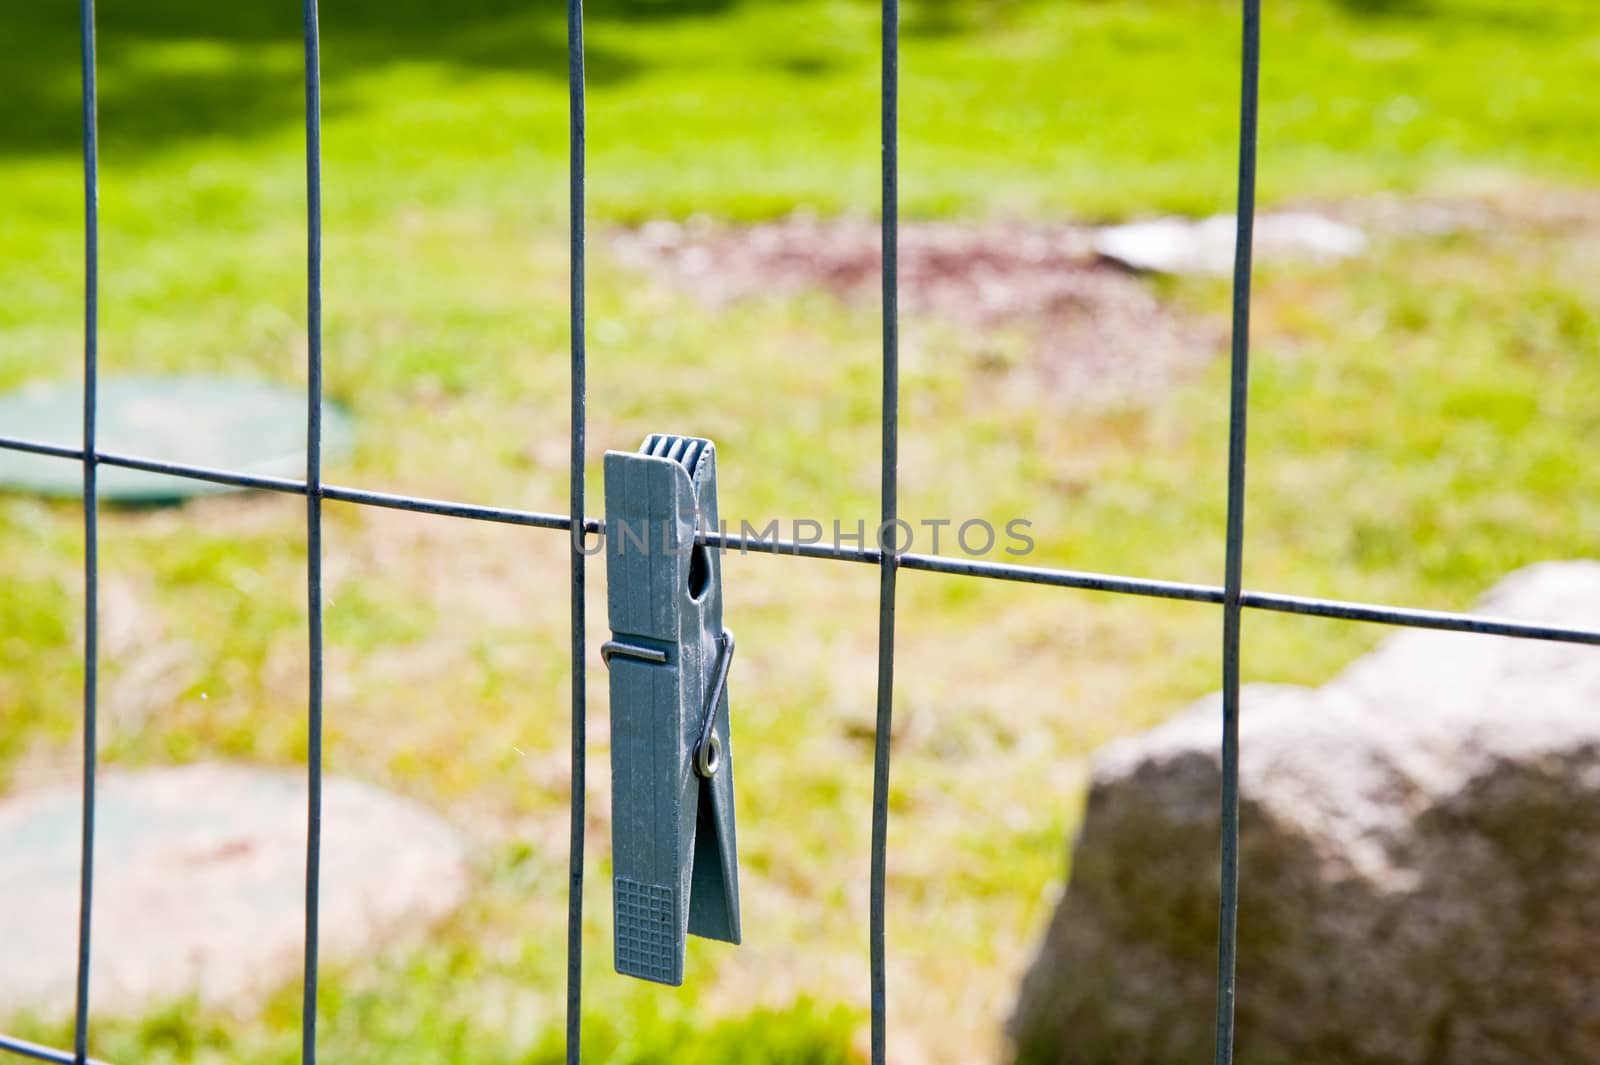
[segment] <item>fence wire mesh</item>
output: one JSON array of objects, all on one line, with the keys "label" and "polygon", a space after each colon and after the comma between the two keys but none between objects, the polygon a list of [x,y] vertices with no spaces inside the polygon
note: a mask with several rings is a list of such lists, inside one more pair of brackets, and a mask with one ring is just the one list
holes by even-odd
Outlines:
[{"label": "fence wire mesh", "polygon": [[[306,497],[309,676],[302,1061],[316,1062],[323,725],[322,504],[329,501],[568,532],[571,545],[571,777],[566,990],[566,1060],[581,1062],[583,882],[586,763],[585,537],[604,531],[600,520],[587,516],[584,487],[586,428],[585,271],[585,133],[584,20],[581,0],[568,0],[570,301],[570,501],[567,515],[442,500],[328,484],[321,479],[322,341],[321,83],[317,0],[304,0],[308,364],[306,464],[304,479],[265,476],[98,450],[96,441],[98,364],[99,204],[94,0],[80,0],[85,269],[82,446],[77,448],[0,435],[0,448],[75,461],[82,464],[85,598],[80,900],[73,1049],[66,1050],[0,1034],[0,1050],[35,1060],[83,1065],[96,1060],[88,1054],[96,808],[98,651],[98,468],[108,466]],[[855,548],[707,531],[700,538],[709,547],[871,564],[880,570],[870,881],[870,1004],[872,1065],[884,1065],[886,1041],[886,868],[897,574],[904,570],[1220,605],[1223,613],[1220,909],[1214,1063],[1233,1061],[1236,935],[1239,916],[1238,783],[1241,616],[1248,609],[1381,624],[1600,646],[1600,631],[1468,614],[1249,590],[1242,587],[1250,310],[1260,63],[1260,0],[1241,0],[1241,83],[1230,377],[1225,574],[1221,586],[957,558],[866,546]],[[882,0],[882,367],[881,518],[886,529],[898,519],[899,372],[898,314],[899,0]]]}]

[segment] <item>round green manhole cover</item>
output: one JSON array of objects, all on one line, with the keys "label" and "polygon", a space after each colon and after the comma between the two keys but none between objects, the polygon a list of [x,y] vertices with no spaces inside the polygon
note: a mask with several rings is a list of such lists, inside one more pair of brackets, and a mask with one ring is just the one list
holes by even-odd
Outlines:
[{"label": "round green manhole cover", "polygon": [[[263,382],[202,376],[102,377],[98,390],[98,451],[257,475],[302,478],[305,471],[306,397],[302,390]],[[75,448],[82,445],[82,390],[78,383],[51,382],[28,385],[0,396],[0,435]],[[82,465],[74,460],[0,449],[0,489],[62,498],[82,495]],[[212,482],[102,465],[98,477],[98,496],[111,502],[164,502],[236,489]],[[335,458],[347,452],[355,434],[350,417],[336,405],[323,404],[323,458]]]}]

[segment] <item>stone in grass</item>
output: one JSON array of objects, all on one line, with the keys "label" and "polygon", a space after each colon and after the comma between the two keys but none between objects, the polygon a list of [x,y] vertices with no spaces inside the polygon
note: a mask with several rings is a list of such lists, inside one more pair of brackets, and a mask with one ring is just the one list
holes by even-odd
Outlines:
[{"label": "stone in grass", "polygon": [[[1095,234],[1094,247],[1098,255],[1138,271],[1188,275],[1228,276],[1233,268],[1235,245],[1235,216],[1227,215],[1196,221],[1180,218],[1164,218],[1102,228]],[[1255,222],[1253,247],[1256,260],[1334,262],[1357,256],[1366,249],[1366,238],[1360,229],[1308,212],[1286,212],[1258,216]]]},{"label": "stone in grass", "polygon": [[[1253,685],[1245,690],[1241,718],[1241,866],[1236,1059],[1242,1065],[1293,1062],[1303,1065],[1575,1065],[1600,1061],[1600,648],[1441,632],[1398,633],[1321,689]],[[1164,1065],[1211,1060],[1218,893],[1219,702],[1214,696],[1154,731],[1113,744],[1098,754],[1068,887],[1022,990],[1011,1031],[1020,1062]],[[1539,564],[1508,577],[1481,605],[1482,612],[1584,627],[1600,623],[1600,563]]]},{"label": "stone in grass", "polygon": [[[100,452],[293,480],[306,470],[306,397],[303,389],[263,381],[202,375],[107,376],[98,379],[97,447]],[[76,382],[37,381],[0,395],[0,432],[26,440],[77,448],[82,441],[82,385]],[[98,466],[97,494],[104,502],[132,504],[170,503],[202,495],[238,490],[228,485],[106,464]],[[83,492],[82,468],[75,460],[0,449],[0,491],[78,498]],[[347,452],[354,441],[354,422],[342,407],[325,401],[322,406],[322,455],[330,463]]]},{"label": "stone in grass", "polygon": [[[106,774],[99,781],[90,999],[95,1012],[134,1014],[164,1000],[193,993],[209,1004],[244,1004],[301,977],[307,786],[304,772],[211,764]],[[418,804],[357,781],[329,777],[323,791],[321,946],[323,959],[360,958],[396,936],[423,929],[454,910],[467,888],[464,841],[451,827]],[[78,908],[80,792],[71,786],[7,798],[0,810],[0,1016],[23,1010],[55,1018],[71,1010],[74,1000]]]}]

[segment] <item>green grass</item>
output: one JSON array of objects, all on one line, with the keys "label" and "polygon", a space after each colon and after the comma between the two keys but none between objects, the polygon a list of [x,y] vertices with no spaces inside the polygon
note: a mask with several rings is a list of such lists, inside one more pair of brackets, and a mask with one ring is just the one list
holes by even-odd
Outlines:
[{"label": "green grass", "polygon": [[[1064,211],[1120,215],[1160,208],[1211,210],[1230,201],[1237,116],[1237,27],[1232,5],[1208,0],[1034,3],[1015,0],[907,2],[902,78],[903,196],[908,212]],[[862,0],[599,0],[588,9],[590,202],[598,218],[675,214],[764,215],[805,204],[828,210],[869,208],[877,198],[878,7]],[[1599,105],[1590,89],[1597,35],[1586,0],[1286,0],[1266,5],[1262,188],[1268,199],[1425,187],[1530,171],[1583,180],[1600,168],[1600,149],[1577,131],[1593,127]],[[345,223],[379,221],[407,208],[490,208],[498,226],[561,213],[567,129],[563,6],[469,0],[442,16],[434,5],[354,0],[326,6],[324,56],[329,211]],[[200,212],[237,238],[300,201],[301,57],[297,5],[259,3],[210,9],[191,0],[101,3],[102,130],[111,209],[125,179],[138,189],[138,229],[153,238],[175,211]],[[6,14],[12,58],[1,77],[10,105],[0,119],[0,144],[40,182],[23,184],[27,201],[62,204],[53,179],[78,135],[77,54],[71,5],[30,6]],[[183,185],[154,177],[176,156],[191,161]]]},{"label": "green grass", "polygon": [[[1404,240],[1379,231],[1371,257],[1337,269],[1263,268],[1257,302],[1246,579],[1251,587],[1460,608],[1515,565],[1592,553],[1600,527],[1600,473],[1584,458],[1600,424],[1596,200],[1572,191],[1600,177],[1597,31],[1586,2],[1276,0],[1265,23],[1262,182],[1269,202],[1398,192],[1491,196],[1504,212],[1486,232]],[[605,226],[640,217],[873,211],[877,194],[877,8],[854,0],[612,0],[590,5],[590,492],[599,501],[599,453],[664,428],[715,437],[728,517],[869,518],[878,511],[878,316],[819,294],[711,309],[610,259]],[[327,389],[361,419],[359,448],[326,475],[338,483],[564,511],[567,419],[565,27],[561,9],[472,0],[439,26],[434,5],[349,0],[326,8]],[[328,505],[328,765],[433,802],[478,842],[474,901],[436,935],[367,964],[333,963],[322,998],[324,1051],[342,1060],[548,1061],[562,1026],[567,771],[566,546],[560,535]],[[950,1062],[985,1056],[1061,872],[1089,751],[1216,687],[1218,619],[1214,609],[906,574],[901,583],[889,927],[892,1036]],[[848,1053],[867,998],[866,896],[877,575],[867,567],[756,557],[728,559],[746,940],[738,950],[694,943],[683,992],[640,986],[610,974],[605,686],[593,657],[586,981],[595,1062],[714,1061],[831,1062]],[[295,5],[106,0],[101,5],[103,177],[102,365],[106,372],[200,369],[304,380],[302,62]],[[908,215],[1095,217],[1228,209],[1234,161],[1237,28],[1232,6],[1204,1],[951,3],[906,5],[902,186]],[[1029,517],[1039,544],[1030,562],[1214,582],[1221,573],[1226,380],[1220,359],[1162,393],[1106,408],[1043,385],[1026,359],[995,365],[983,338],[906,322],[901,506],[908,517]],[[102,755],[115,766],[226,757],[295,765],[304,759],[303,505],[292,498],[234,498],[104,516]],[[69,5],[11,5],[0,18],[9,58],[0,74],[0,387],[76,373],[82,336],[76,42]],[[76,508],[16,498],[0,501],[0,782],[68,774],[75,758],[82,594]],[[286,988],[254,1021],[180,1002],[147,1019],[96,1021],[94,1051],[112,1061],[290,1060],[299,1000]],[[1245,644],[1249,679],[1318,682],[1377,640],[1371,627],[1251,615]],[[1176,308],[1222,323],[1225,286],[1196,281],[1159,287]],[[591,648],[604,637],[601,574],[595,566]],[[1577,222],[1546,218],[1546,199],[1578,204]],[[59,1018],[38,1018],[25,1030],[60,1040]]]},{"label": "green grass", "polygon": [[[552,1029],[531,1044],[484,1020],[482,1004],[463,998],[440,1009],[435,981],[441,973],[431,966],[415,965],[396,973],[394,985],[382,989],[348,985],[336,976],[323,996],[327,1014],[319,1036],[319,1053],[330,1059],[403,1060],[424,1065],[449,1065],[466,1060],[494,1065],[561,1065],[567,1060],[561,1033]],[[851,1018],[843,1009],[823,1010],[804,1000],[782,1010],[761,1009],[736,1019],[698,1026],[682,1015],[650,1009],[586,1023],[583,1038],[586,1056],[622,1065],[848,1065],[852,1060],[849,1045]],[[97,1052],[110,1061],[135,1060],[157,1065],[246,1061],[291,1065],[300,1060],[301,1044],[295,1028],[299,997],[283,995],[267,1009],[277,1026],[239,1024],[237,1018],[209,1014],[193,1000],[176,1001],[135,1021],[114,1021],[97,1026]],[[23,1031],[48,1045],[71,1046],[70,1026],[23,1022]],[[458,961],[447,971],[456,978],[473,976],[472,966]],[[394,991],[429,1002],[395,1000]],[[418,1015],[428,1018],[426,1029],[414,1023]]]}]

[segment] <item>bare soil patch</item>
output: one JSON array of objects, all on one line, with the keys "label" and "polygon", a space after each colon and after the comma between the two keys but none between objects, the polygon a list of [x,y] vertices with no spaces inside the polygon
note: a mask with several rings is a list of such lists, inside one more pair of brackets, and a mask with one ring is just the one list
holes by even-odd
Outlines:
[{"label": "bare soil patch", "polygon": [[[1090,228],[1061,224],[1015,221],[976,223],[904,223],[899,240],[900,309],[908,343],[945,343],[977,356],[981,365],[1000,341],[1024,349],[1019,361],[1047,384],[1086,398],[1127,398],[1162,388],[1218,352],[1224,338],[1217,327],[1159,297],[1151,284],[1095,256]],[[851,305],[874,306],[881,298],[879,224],[866,218],[819,219],[798,214],[779,221],[741,226],[703,220],[652,223],[614,233],[610,245],[619,260],[683,290],[713,308],[750,298],[824,291]]]},{"label": "bare soil patch", "polygon": [[1600,189],[1532,185],[1514,187],[1474,196],[1423,196],[1389,193],[1333,202],[1309,202],[1302,207],[1360,227],[1369,233],[1386,238],[1423,238],[1509,234],[1590,232],[1600,226]]}]

